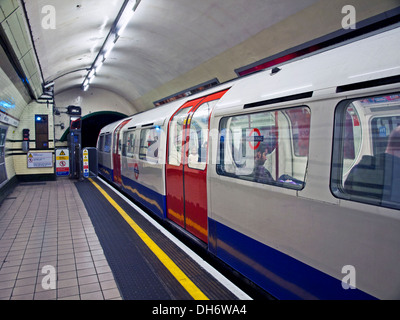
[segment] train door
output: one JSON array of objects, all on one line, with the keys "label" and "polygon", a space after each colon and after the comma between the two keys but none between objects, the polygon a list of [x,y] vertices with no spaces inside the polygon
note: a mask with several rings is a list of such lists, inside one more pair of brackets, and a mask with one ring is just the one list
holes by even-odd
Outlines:
[{"label": "train door", "polygon": [[112,151],[113,157],[113,182],[121,186],[122,185],[121,168],[121,158],[122,140],[120,136],[120,133],[121,129],[131,120],[125,120],[118,125],[114,132],[113,147]]},{"label": "train door", "polygon": [[207,191],[206,187],[207,169],[207,162],[209,120],[213,107],[226,91],[222,91],[215,94],[188,102],[179,109],[170,120],[168,130],[168,153],[166,170],[167,217],[203,241],[208,243],[207,210]]}]

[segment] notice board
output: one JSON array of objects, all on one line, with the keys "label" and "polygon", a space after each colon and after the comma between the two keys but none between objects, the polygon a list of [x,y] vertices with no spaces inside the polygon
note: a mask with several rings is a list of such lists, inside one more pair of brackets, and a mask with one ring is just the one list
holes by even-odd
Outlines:
[{"label": "notice board", "polygon": [[51,152],[45,152],[41,153],[35,152],[28,152],[27,157],[27,167],[30,168],[48,168],[53,167],[53,153]]}]

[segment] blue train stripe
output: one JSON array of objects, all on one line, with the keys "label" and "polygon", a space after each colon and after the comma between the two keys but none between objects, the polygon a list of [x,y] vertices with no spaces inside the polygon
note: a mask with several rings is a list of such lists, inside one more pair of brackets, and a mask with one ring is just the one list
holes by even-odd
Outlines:
[{"label": "blue train stripe", "polygon": [[240,233],[212,219],[209,219],[209,250],[222,260],[268,292],[279,299],[351,299],[355,300],[359,299],[366,300],[375,299],[374,297],[358,289],[343,289],[341,281],[326,274],[306,264]]},{"label": "blue train stripe", "polygon": [[113,181],[113,170],[99,163],[98,166],[99,172],[107,179],[111,181]]},{"label": "blue train stripe", "polygon": [[165,196],[132,180],[122,175],[122,188],[134,199],[139,202],[147,208],[153,213],[160,217],[160,218],[165,219],[166,217],[166,198]]}]

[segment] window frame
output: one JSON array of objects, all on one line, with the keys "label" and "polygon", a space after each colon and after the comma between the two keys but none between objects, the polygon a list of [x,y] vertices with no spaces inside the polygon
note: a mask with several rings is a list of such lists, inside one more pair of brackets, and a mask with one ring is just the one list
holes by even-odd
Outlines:
[{"label": "window frame", "polygon": [[[122,141],[123,145],[122,150],[122,156],[133,159],[134,158],[138,158],[138,153],[136,149],[137,139],[137,132],[141,130],[139,130],[133,129],[135,130],[130,130],[123,132],[123,137]],[[127,142],[130,141],[130,145],[128,148]],[[132,135],[133,137],[133,144],[131,143],[132,141]],[[140,141],[140,137],[139,135],[139,139]]]},{"label": "window frame", "polygon": [[[195,111],[189,116],[190,121],[189,130],[189,140],[186,148],[188,148],[188,154],[187,164],[188,168],[203,171],[207,169],[208,154],[209,134],[210,129],[209,128],[210,118],[212,111],[220,99],[210,100],[211,101],[202,102],[197,106]],[[200,122],[202,113],[205,108],[207,112],[207,117],[203,117],[203,119],[206,119],[206,127],[202,128],[198,123]],[[190,156],[193,143],[197,144],[197,160],[193,160]],[[194,134],[198,139],[195,141],[193,140]],[[198,128],[192,128],[196,126],[197,123]]]},{"label": "window frame", "polygon": [[[354,193],[353,194],[345,190],[344,185],[345,182],[343,178],[344,166],[344,145],[345,139],[343,138],[345,130],[346,110],[353,102],[383,97],[399,95],[399,92],[390,92],[386,93],[378,93],[373,95],[361,96],[342,100],[336,105],[334,113],[333,139],[332,148],[330,182],[329,188],[332,194],[335,198],[349,201],[393,209],[399,209],[400,207],[392,204],[387,201],[370,197]],[[373,153],[375,151],[370,130],[368,128],[364,128],[361,124],[364,123],[360,117],[361,134],[362,143],[371,143],[370,148]],[[372,126],[372,121],[378,118],[388,117],[384,115],[380,116],[373,115],[368,121],[368,126]],[[361,158],[367,154],[362,154],[362,147],[361,145],[359,158]],[[364,142],[364,139],[372,139],[368,142]],[[355,163],[352,167],[353,168],[359,163]],[[357,158],[357,155],[355,155],[355,162]]]},{"label": "window frame", "polygon": [[[280,107],[282,108],[274,108],[261,110],[248,113],[244,113],[232,115],[228,115],[221,118],[219,122],[219,128],[218,151],[216,169],[217,174],[221,176],[225,176],[245,181],[253,182],[260,185],[267,185],[279,187],[292,190],[300,191],[305,188],[307,176],[307,170],[309,163],[309,151],[311,124],[311,116],[312,111],[309,105],[305,104],[299,104],[299,105]],[[223,158],[222,154],[224,154],[225,150],[221,150],[226,142],[221,142],[222,131],[232,130],[228,127],[221,128],[226,118],[227,120],[231,118],[243,116],[248,116],[265,113],[266,114],[272,114],[280,111],[290,122],[289,132],[290,138],[290,147],[292,151],[292,160],[295,158],[307,158],[305,168],[303,181],[294,178],[293,181],[295,180],[301,182],[301,186],[279,181],[272,181],[264,182],[254,181],[253,176],[255,172],[255,168],[254,167],[252,175],[246,175],[242,176],[225,171],[223,168],[225,164],[222,164]],[[300,109],[301,108],[307,108],[309,114],[308,150],[306,156],[298,155],[295,154],[294,139],[293,124],[288,114],[284,114],[285,111],[296,109]],[[274,152],[279,145],[279,137],[274,146],[273,150]],[[278,138],[280,133],[281,133],[278,127]],[[264,129],[270,125],[265,124]],[[232,155],[233,160],[236,165],[236,161]],[[279,177],[286,175],[281,173]],[[232,141],[227,143],[234,143]]]},{"label": "window frame", "polygon": [[[184,164],[184,160],[182,157],[182,151],[184,147],[183,135],[185,130],[184,126],[190,115],[189,111],[194,107],[192,106],[188,106],[178,110],[171,118],[168,125],[167,158],[167,164],[176,167],[178,167]],[[180,119],[182,121],[180,124]]]},{"label": "window frame", "polygon": [[[110,153],[111,155],[112,151],[112,138],[113,134],[111,133],[107,133],[105,134],[104,135],[104,139],[103,152],[106,153]],[[106,146],[110,148],[107,150],[106,151]],[[107,142],[109,142],[109,145],[107,145]]]},{"label": "window frame", "polygon": [[[140,129],[139,137],[135,137],[139,139],[138,158],[140,160],[145,162],[154,164],[158,164],[160,160],[160,152],[159,154],[161,135],[161,127],[157,125],[146,127]],[[153,142],[157,144],[157,156],[152,157],[148,158],[148,148],[154,144],[147,146],[142,145],[142,142],[148,142],[149,140],[142,139],[142,135],[143,133],[145,138],[147,135],[147,131],[153,132],[151,131],[153,130],[157,133],[156,138],[157,136],[157,142]],[[143,147],[146,151],[146,153],[141,152]]]}]

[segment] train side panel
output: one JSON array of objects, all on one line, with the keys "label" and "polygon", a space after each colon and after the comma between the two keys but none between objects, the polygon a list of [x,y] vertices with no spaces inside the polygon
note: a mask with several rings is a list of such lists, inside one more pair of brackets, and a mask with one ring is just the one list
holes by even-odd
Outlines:
[{"label": "train side panel", "polygon": [[161,218],[166,218],[165,168],[167,125],[170,117],[176,109],[181,105],[178,101],[134,116],[121,132],[122,140],[122,189],[126,192],[134,199],[150,210],[153,213]]},{"label": "train side panel", "polygon": [[[400,98],[399,73],[400,28],[396,28],[333,49],[280,66],[272,72],[267,70],[231,83],[227,92],[215,106],[210,119],[207,168],[208,247],[210,252],[276,297],[282,299],[400,299],[400,274],[397,269],[400,262],[400,196],[394,196],[399,188],[393,188],[400,179],[400,165],[393,159],[393,175],[387,175],[394,183],[369,183],[367,179],[354,180],[353,171],[358,168],[383,171],[376,159],[380,153],[384,153],[392,132],[400,125]],[[229,87],[223,86],[162,107],[133,116],[131,120],[121,131],[121,188],[133,198],[162,219],[168,219],[166,176],[168,124],[171,117],[183,103]],[[99,133],[99,171],[111,181],[113,176],[111,153],[107,149],[109,128]],[[184,152],[184,165],[190,164],[189,153]]]},{"label": "train side panel", "polygon": [[[164,167],[161,158],[155,157],[154,154],[161,144],[165,142],[164,131],[160,128],[153,128],[150,130],[159,131],[159,135],[156,135],[160,138],[158,146],[153,145],[153,151],[150,147],[148,151],[144,151],[143,143],[147,144],[148,138],[150,137],[143,137],[147,133],[136,130],[135,134],[139,137],[137,140],[137,149],[142,151],[132,157],[122,156],[122,188],[135,199],[159,217],[165,218],[165,195],[164,172]],[[140,141],[142,141],[142,147],[140,147]],[[132,131],[128,132],[128,134],[132,134]],[[142,134],[142,138],[140,138],[141,132]]]},{"label": "train side panel", "polygon": [[122,121],[122,120],[110,124],[101,129],[98,139],[97,143],[98,157],[98,163],[99,173],[103,176],[108,180],[112,182],[114,181],[114,172],[112,152],[114,144],[113,142],[114,136],[114,132],[117,127]]},{"label": "train side panel", "polygon": [[[304,189],[294,190],[284,188],[280,183],[265,184],[253,181],[240,179],[240,175],[235,176],[213,170],[210,174],[210,204],[211,210],[209,218],[210,232],[210,251],[278,298],[287,299],[367,299],[372,298],[399,299],[400,276],[396,267],[400,261],[400,222],[398,210],[373,206],[356,202],[336,199],[330,191],[331,152],[333,141],[333,120],[335,107],[339,100],[334,99],[321,102],[303,102],[310,106],[311,115],[309,159]],[[350,267],[356,271],[356,289],[350,290],[343,289],[342,282],[346,275],[345,270]],[[396,107],[400,119],[400,98]]]},{"label": "train side panel", "polygon": [[[346,180],[351,170],[364,158],[371,159],[380,152],[384,152],[391,131],[400,125],[400,87],[396,80],[399,75],[398,43],[399,32],[398,28],[307,59],[283,66],[277,74],[272,75],[267,71],[254,76],[231,89],[216,107],[211,127],[220,133],[212,145],[211,161],[217,165],[210,166],[208,191],[209,201],[210,251],[270,293],[280,299],[399,299],[400,277],[397,267],[400,262],[400,219],[398,198],[376,199],[380,189],[365,182],[355,191],[346,190]],[[368,62],[361,59],[364,51],[369,53]],[[264,153],[264,159],[261,168],[258,164]],[[397,164],[392,170],[397,173],[400,168]],[[309,133],[305,124],[309,118]],[[383,194],[391,186],[385,185]],[[375,48],[369,50],[372,42]]]}]

